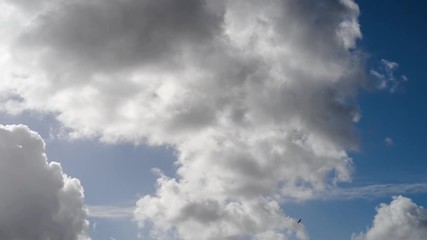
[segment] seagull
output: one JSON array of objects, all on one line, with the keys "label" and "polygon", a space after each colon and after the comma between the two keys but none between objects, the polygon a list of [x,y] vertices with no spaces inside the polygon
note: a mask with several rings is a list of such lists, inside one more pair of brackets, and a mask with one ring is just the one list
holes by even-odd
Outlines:
[{"label": "seagull", "polygon": [[297,224],[301,223],[302,219],[299,219],[297,222]]}]

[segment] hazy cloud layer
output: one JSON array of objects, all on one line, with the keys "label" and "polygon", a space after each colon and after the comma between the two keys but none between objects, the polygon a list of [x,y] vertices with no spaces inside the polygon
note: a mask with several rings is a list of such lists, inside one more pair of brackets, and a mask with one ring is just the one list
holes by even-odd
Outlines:
[{"label": "hazy cloud layer", "polygon": [[377,214],[374,219],[372,227],[365,233],[361,233],[352,237],[353,240],[405,240],[409,239],[414,240],[422,240],[427,239],[427,210],[421,206],[417,206],[411,199],[401,196],[392,198],[394,199],[389,205],[385,204],[381,204],[377,209]]},{"label": "hazy cloud layer", "polygon": [[[358,23],[359,8],[352,0],[245,1],[235,0],[208,1],[198,0],[178,1],[172,0],[41,1],[30,8],[25,1],[1,1],[6,14],[0,21],[1,34],[7,37],[0,42],[1,62],[0,96],[3,103],[2,110],[13,114],[28,110],[54,113],[72,137],[96,137],[108,142],[125,141],[172,145],[177,151],[177,180],[160,174],[156,193],[140,199],[135,215],[141,227],[151,227],[154,237],[169,239],[177,238],[188,239],[203,235],[203,239],[240,239],[246,235],[259,239],[284,239],[295,233],[300,240],[307,238],[302,228],[283,214],[279,206],[283,198],[308,199],[314,192],[350,179],[352,164],[345,151],[357,147],[352,125],[360,116],[355,98],[357,88],[364,78],[357,51],[351,51],[361,34]],[[198,226],[195,234],[193,224]]]},{"label": "hazy cloud layer", "polygon": [[62,171],[61,164],[54,162],[48,163],[44,151],[44,143],[40,136],[23,125],[0,126],[0,239],[11,239],[16,240],[23,239],[46,240],[61,239],[66,240],[89,239],[85,234],[87,226],[86,213],[83,203],[83,190],[78,179],[68,177]]}]

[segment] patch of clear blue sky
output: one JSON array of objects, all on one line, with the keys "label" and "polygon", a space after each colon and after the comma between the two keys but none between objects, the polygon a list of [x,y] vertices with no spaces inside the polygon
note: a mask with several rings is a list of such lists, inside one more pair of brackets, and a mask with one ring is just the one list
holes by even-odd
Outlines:
[{"label": "patch of clear blue sky", "polygon": [[[400,87],[396,93],[391,94],[385,91],[360,91],[359,102],[362,113],[362,119],[357,125],[361,145],[360,152],[351,152],[355,165],[355,170],[352,183],[343,186],[354,186],[384,183],[406,183],[427,182],[427,105],[427,82],[425,78],[427,62],[427,2],[416,0],[358,0],[361,11],[360,21],[364,38],[358,45],[369,54],[368,69],[382,59],[398,62],[400,66],[397,75],[405,74],[410,79]],[[27,113],[16,117],[0,115],[0,124],[13,124],[22,123],[39,132],[47,143],[47,154],[50,161],[59,161],[68,175],[79,178],[85,189],[86,203],[96,205],[128,204],[133,205],[139,196],[153,193],[156,177],[149,170],[154,167],[162,169],[169,176],[174,176],[173,155],[171,149],[160,147],[135,146],[128,144],[110,145],[88,140],[80,140],[71,142],[64,140],[49,140],[49,128],[59,124],[52,118]],[[363,231],[370,225],[375,214],[375,207],[382,202],[390,202],[391,196],[367,200],[362,199],[348,200],[321,200],[298,203],[285,203],[282,208],[293,218],[302,218],[312,240],[335,240],[350,239],[351,234]],[[113,237],[117,239],[137,239],[137,227],[128,220],[90,219],[92,223],[96,223],[96,227],[91,229],[92,240],[104,240]],[[426,206],[427,193],[406,195],[420,205]],[[393,138],[394,146],[388,146],[383,142],[386,137]]]},{"label": "patch of clear blue sky", "polygon": [[[385,92],[361,92],[359,100],[362,111],[362,120],[358,125],[361,136],[362,150],[360,154],[354,154],[358,171],[356,176],[377,176],[378,181],[407,181],[426,180],[427,166],[427,145],[425,139],[427,135],[427,95],[425,94],[427,87],[426,74],[427,56],[427,2],[414,0],[402,1],[378,1],[358,0],[362,15],[360,20],[364,37],[361,46],[371,54],[372,61],[378,60],[382,58],[398,62],[400,66],[399,71],[408,77],[409,81],[403,84],[397,92],[393,94]],[[385,137],[392,137],[395,146],[384,148],[383,142]]]}]

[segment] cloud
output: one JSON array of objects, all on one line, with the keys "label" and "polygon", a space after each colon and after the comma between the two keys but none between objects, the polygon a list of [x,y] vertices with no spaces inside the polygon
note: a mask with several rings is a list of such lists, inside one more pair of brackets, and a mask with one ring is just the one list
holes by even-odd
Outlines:
[{"label": "cloud", "polygon": [[352,237],[353,240],[405,240],[403,239],[420,240],[427,239],[427,211],[421,206],[416,205],[411,199],[401,196],[393,197],[393,201],[389,205],[385,204],[381,204],[377,209],[377,213],[373,222],[373,226],[365,233],[361,233]]},{"label": "cloud", "polygon": [[408,80],[407,76],[403,75],[399,75],[401,76],[397,78],[395,73],[398,69],[399,68],[399,64],[395,62],[383,59],[380,61],[380,65],[378,68],[370,70],[370,74],[376,79],[376,87],[379,89],[383,89],[387,90],[391,93],[394,93],[399,87],[402,83],[408,81]]},{"label": "cloud", "polygon": [[134,206],[122,206],[100,205],[89,205],[87,206],[88,210],[88,215],[89,217],[98,218],[109,218],[113,219],[128,218],[132,218],[133,216]]},{"label": "cloud", "polygon": [[315,193],[313,199],[330,200],[337,200],[360,199],[372,199],[394,195],[399,194],[427,193],[427,183],[411,183],[409,184],[379,184],[347,188],[331,188],[321,192]]},{"label": "cloud", "polygon": [[80,239],[89,239],[85,234],[88,223],[85,219],[86,213],[83,203],[83,190],[78,179],[71,178],[64,174],[60,164],[55,162],[48,163],[44,150],[45,145],[40,136],[23,125],[10,125],[6,126],[0,125],[0,194],[0,239],[34,239],[38,240],[55,239],[73,240]]},{"label": "cloud", "polygon": [[138,201],[135,213],[135,218],[143,229],[149,221],[155,224],[152,234],[153,239],[240,239],[246,236],[250,236],[256,239],[271,239],[266,236],[274,236],[274,239],[287,239],[286,236],[296,235],[297,239],[308,239],[308,238],[302,225],[298,225],[294,219],[284,216],[277,201],[272,199],[260,198],[254,198],[251,200],[233,200],[219,201],[217,196],[206,196],[191,192],[194,189],[188,189],[188,185],[176,181],[163,176],[158,181],[158,189],[157,196],[146,196]]},{"label": "cloud", "polygon": [[307,239],[305,232],[281,211],[279,205],[284,198],[310,199],[315,192],[351,179],[352,162],[345,151],[358,148],[353,125],[360,117],[356,100],[357,89],[365,79],[358,51],[352,51],[361,35],[358,22],[359,10],[353,0],[342,0],[256,1],[157,0],[87,1],[78,0],[66,1],[45,1],[32,11],[23,1],[2,3],[8,11],[8,17],[0,23],[5,36],[0,45],[0,52],[5,53],[0,60],[0,95],[5,103],[1,110],[11,113],[35,111],[54,115],[68,129],[70,137],[91,137],[110,142],[126,141],[171,146],[177,150],[177,178],[170,178],[160,173],[156,192],[138,200],[135,216],[141,226],[150,227],[156,237],[191,239],[195,231],[191,224],[197,224],[198,234],[206,239],[234,239],[249,235],[258,239],[281,238],[296,234],[298,239]]}]

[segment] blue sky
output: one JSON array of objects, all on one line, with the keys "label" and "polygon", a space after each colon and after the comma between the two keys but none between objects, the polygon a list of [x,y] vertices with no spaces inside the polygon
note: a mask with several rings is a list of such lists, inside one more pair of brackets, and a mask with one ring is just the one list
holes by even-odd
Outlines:
[{"label": "blue sky", "polygon": [[[192,239],[186,235],[187,225],[181,225],[168,218],[162,219],[158,214],[164,210],[166,215],[170,212],[159,207],[160,209],[152,209],[138,205],[138,210],[158,213],[136,216],[140,224],[147,223],[148,227],[141,229],[133,219],[132,212],[138,200],[147,196],[151,204],[162,206],[162,195],[155,193],[162,190],[156,181],[163,180],[171,184],[170,178],[178,178],[177,188],[184,192],[192,188],[194,192],[201,191],[192,185],[186,185],[189,180],[208,182],[212,180],[220,185],[228,179],[220,173],[234,174],[228,166],[217,173],[215,169],[215,158],[229,158],[234,161],[232,149],[223,155],[200,144],[204,140],[209,141],[211,138],[210,131],[217,131],[233,140],[236,135],[246,136],[248,140],[254,137],[255,141],[263,141],[273,134],[268,135],[268,131],[277,129],[292,129],[297,126],[298,132],[304,136],[296,141],[303,141],[305,135],[314,136],[314,147],[321,145],[317,142],[317,138],[331,144],[333,151],[332,156],[345,152],[352,158],[353,166],[344,165],[341,157],[324,160],[326,155],[308,161],[308,168],[320,161],[328,172],[324,180],[321,176],[319,181],[325,181],[326,187],[317,189],[317,185],[300,177],[302,183],[296,182],[296,186],[308,186],[311,195],[305,198],[297,187],[295,190],[290,184],[284,194],[278,190],[259,190],[267,200],[270,198],[278,202],[284,215],[294,218],[283,222],[286,228],[272,224],[271,229],[263,224],[257,225],[260,230],[265,228],[279,234],[288,230],[299,233],[299,226],[292,225],[292,221],[302,218],[302,223],[309,238],[318,240],[352,239],[352,235],[368,231],[365,240],[381,240],[381,234],[372,224],[374,217],[380,215],[376,210],[382,202],[388,206],[397,206],[398,200],[393,200],[392,196],[402,195],[414,201],[417,207],[427,206],[427,155],[425,137],[427,135],[427,109],[425,106],[426,98],[424,91],[427,85],[424,80],[424,67],[427,63],[424,56],[427,52],[427,33],[423,28],[427,23],[427,4],[419,1],[356,1],[360,10],[360,17],[357,10],[346,4],[346,10],[328,9],[337,12],[323,13],[322,6],[333,7],[336,1],[322,1],[324,3],[317,11],[312,6],[319,6],[311,1],[306,1],[299,6],[290,4],[289,8],[295,7],[297,13],[286,12],[289,16],[275,15],[277,12],[271,12],[272,16],[282,19],[284,26],[294,18],[298,27],[302,29],[304,40],[299,39],[298,31],[294,33],[293,28],[285,29],[290,31],[288,44],[286,38],[281,38],[279,26],[271,24],[272,31],[277,31],[278,37],[275,41],[285,41],[284,48],[299,49],[279,56],[270,55],[268,46],[277,42],[263,39],[263,27],[274,21],[266,16],[265,25],[260,24],[261,27],[249,27],[249,31],[262,31],[255,37],[261,42],[259,46],[254,43],[254,50],[243,57],[262,55],[263,58],[254,58],[253,62],[241,60],[240,56],[231,59],[223,56],[221,51],[218,56],[211,52],[204,53],[203,58],[189,50],[184,52],[195,59],[188,60],[190,66],[198,67],[205,55],[208,67],[204,70],[212,75],[206,75],[209,80],[215,79],[219,71],[221,77],[229,77],[232,80],[240,77],[224,65],[233,65],[234,70],[244,66],[240,71],[243,72],[251,68],[263,68],[258,62],[262,59],[289,75],[290,90],[294,87],[292,94],[320,96],[323,102],[323,91],[331,90],[313,83],[311,81],[324,81],[323,77],[313,77],[308,81],[300,77],[301,74],[286,72],[291,64],[283,67],[277,59],[283,59],[283,56],[295,57],[296,61],[320,58],[320,63],[314,61],[306,76],[337,76],[332,73],[324,73],[318,69],[336,70],[322,63],[356,61],[361,67],[336,65],[345,68],[346,71],[340,72],[345,77],[337,78],[336,81],[343,81],[341,78],[356,78],[347,72],[358,72],[357,77],[364,78],[365,84],[353,84],[359,80],[348,81],[350,88],[358,93],[354,100],[347,90],[334,85],[339,93],[337,96],[349,96],[353,105],[340,112],[325,103],[313,106],[297,105],[296,110],[290,104],[283,107],[284,116],[277,112],[283,105],[282,98],[275,99],[274,88],[270,89],[270,85],[260,85],[259,94],[262,97],[263,91],[271,96],[271,106],[264,105],[264,100],[255,97],[248,100],[248,112],[255,119],[249,134],[239,132],[237,125],[229,124],[227,121],[235,118],[215,112],[226,120],[217,125],[209,123],[210,109],[219,105],[201,105],[200,109],[198,103],[216,100],[219,95],[224,98],[224,105],[232,108],[239,105],[236,102],[241,101],[239,94],[236,98],[215,94],[227,89],[210,82],[206,88],[200,86],[191,82],[176,86],[174,80],[189,77],[195,70],[190,67],[189,73],[174,72],[174,63],[167,62],[179,55],[173,50],[180,44],[204,48],[198,45],[198,41],[206,45],[211,44],[210,39],[218,29],[215,24],[216,17],[195,3],[196,7],[186,11],[200,11],[200,16],[195,14],[201,26],[187,22],[186,18],[181,19],[179,13],[174,21],[185,21],[175,26],[169,20],[161,20],[159,16],[146,13],[155,23],[152,29],[177,40],[171,43],[158,39],[163,45],[154,43],[138,50],[143,51],[142,57],[123,52],[120,45],[111,45],[117,47],[117,52],[97,53],[103,49],[98,47],[96,41],[101,41],[96,36],[85,40],[96,42],[85,45],[87,42],[80,43],[79,34],[93,36],[80,26],[85,22],[78,22],[75,26],[84,30],[75,32],[74,35],[64,33],[64,37],[54,38],[63,32],[42,21],[41,27],[20,39],[20,49],[15,51],[26,56],[27,52],[35,53],[39,57],[34,59],[50,58],[40,65],[28,64],[29,75],[43,76],[49,79],[40,78],[46,85],[41,84],[33,89],[6,83],[0,86],[8,97],[2,97],[4,104],[17,96],[25,100],[22,105],[1,108],[0,124],[24,124],[39,133],[46,143],[45,151],[49,160],[61,163],[64,173],[80,180],[86,196],[84,201],[89,210],[96,209],[89,214],[89,235],[92,240],[104,240],[104,239],[139,239],[138,236],[142,236],[142,239],[157,239],[150,233],[150,227],[156,226],[156,221],[164,221],[183,231],[178,234],[178,239]],[[181,105],[177,107],[173,104],[165,106],[144,97],[138,99],[138,104],[150,106],[150,108],[135,108],[132,101],[137,102],[131,97],[136,96],[132,88],[138,89],[139,86],[130,85],[121,86],[109,82],[123,81],[143,73],[159,81],[166,78],[164,87],[160,87],[152,94],[157,94],[168,104],[176,102],[180,104],[179,94],[173,95],[187,87],[192,96],[212,95],[213,97],[191,99],[187,101],[191,112],[187,115],[174,116],[174,111],[180,111]],[[357,30],[346,29],[349,33],[343,37],[344,47],[333,43],[325,43],[321,41],[330,38],[326,37],[330,28],[328,24],[333,24],[337,15],[344,14],[350,21],[354,20],[359,22],[362,36],[359,40]],[[231,32],[230,41],[237,48],[245,48],[247,34],[236,30],[251,22],[235,9],[241,9],[231,4],[230,15],[236,26],[230,25],[230,31],[238,32],[234,35]],[[235,201],[244,205],[249,198],[244,191],[236,191],[238,196],[219,193],[218,196],[208,196],[220,205],[224,202]],[[252,156],[264,156],[263,147],[257,143],[240,143],[245,141],[239,138],[239,141],[229,140],[238,153],[239,147],[257,149]],[[105,5],[105,9],[96,4],[86,9],[94,11],[94,16],[102,16],[110,24],[108,17],[114,15],[116,8]],[[336,129],[331,129],[322,122],[307,120],[307,116],[325,117],[315,109],[322,108],[321,111],[328,112],[336,125]],[[114,96],[130,101],[125,113],[119,110],[109,113],[109,107],[114,108]],[[65,30],[75,18],[59,12],[57,19]],[[42,74],[46,67],[52,65],[70,72],[63,75],[55,72],[51,76]],[[205,199],[192,192],[168,198],[171,202],[180,202],[180,198]],[[346,174],[347,171],[351,172],[351,182],[347,182],[344,176],[335,187],[331,182],[334,175]],[[270,183],[284,186],[294,178],[280,175]],[[169,5],[169,1],[163,1],[171,16],[180,11],[181,7],[176,4]],[[146,31],[132,25],[128,30],[115,30],[128,36],[134,36],[133,31]],[[283,169],[294,169],[295,172],[300,171],[298,161],[286,163]],[[304,14],[312,14],[318,17],[319,25],[314,27],[304,22],[314,21]],[[387,87],[376,85],[381,79],[371,73],[374,70],[385,77]],[[82,15],[81,21],[85,21],[84,4],[70,10]],[[350,122],[348,116],[358,110],[361,116],[360,121]],[[297,116],[295,125],[283,125],[274,121],[292,122],[286,115]],[[201,177],[193,172],[212,169],[212,175]],[[22,16],[32,13],[24,2],[17,9],[22,8]],[[247,14],[257,14],[256,7],[244,5]],[[108,38],[113,30],[105,32],[102,29],[93,33]],[[412,232],[420,232],[421,239],[427,231],[423,224],[419,229],[412,229]],[[236,187],[254,186],[257,180],[248,178],[248,182]],[[50,54],[42,55],[38,51],[44,47],[53,49]],[[107,92],[106,95],[90,95],[93,89]],[[313,104],[303,96],[294,98],[308,105]],[[254,171],[262,176],[259,178],[268,182],[268,173]],[[427,216],[423,211],[417,219],[424,224]],[[93,9],[99,6],[108,13],[104,16]],[[235,167],[245,169],[246,166],[237,158]],[[356,41],[355,46],[348,45],[346,36]],[[304,158],[305,155],[295,150],[295,159]],[[89,63],[72,67],[75,60]],[[395,63],[399,65],[387,70],[386,63]],[[145,89],[157,88],[154,84],[141,85]],[[100,101],[94,103],[89,99],[94,96],[100,96]],[[236,174],[237,178],[246,179],[248,173]],[[308,37],[318,37],[321,40],[311,43]],[[101,63],[91,63],[93,59],[105,58]],[[294,158],[288,151],[281,158]],[[142,65],[141,70],[133,65],[135,61]],[[259,239],[279,239],[269,235]],[[250,76],[267,74],[262,70]],[[92,84],[80,89],[86,80]],[[351,148],[352,142],[358,142],[358,148]],[[169,74],[169,69],[156,72],[159,69],[172,66]],[[202,161],[214,154],[214,160]],[[276,137],[266,143],[276,144]],[[153,112],[154,120],[145,116]],[[144,12],[149,6],[138,6]],[[153,169],[160,169],[163,175],[154,172]],[[223,51],[222,48],[214,44],[216,50]],[[254,135],[267,133],[258,139]],[[251,85],[245,93],[250,96]],[[10,4],[8,1],[2,1],[3,6]],[[268,162],[275,160],[267,158],[262,161]],[[296,82],[302,80],[301,89]],[[37,96],[38,89],[45,92]],[[95,28],[103,25],[94,22]],[[130,15],[136,13],[126,8]],[[130,41],[129,48],[136,48]],[[0,45],[0,52],[7,43]],[[392,90],[393,83],[400,83]],[[298,235],[298,239],[305,239],[305,236]],[[348,137],[348,132],[354,133],[354,136]],[[57,77],[63,81],[50,80]],[[180,30],[171,30],[170,25]],[[152,64],[145,68],[146,61]],[[36,43],[25,43],[29,39]],[[119,218],[111,213],[121,214]],[[114,114],[120,115],[116,121]],[[205,20],[203,14],[210,16]],[[225,60],[226,64],[217,63]],[[81,82],[74,79],[81,77]],[[156,40],[157,35],[150,36]],[[375,225],[381,227],[380,221]],[[205,186],[210,191],[210,185]],[[208,234],[202,230],[201,234]],[[267,44],[267,47],[258,49]],[[231,52],[230,55],[239,53]],[[276,75],[269,73],[274,78]],[[146,94],[144,89],[141,94]]]},{"label": "blue sky", "polygon": [[[373,60],[377,60],[381,58],[390,59],[399,62],[399,73],[407,76],[410,80],[402,85],[400,90],[395,93],[362,91],[359,97],[359,103],[362,109],[363,120],[357,126],[361,135],[362,151],[354,156],[357,162],[358,174],[361,178],[371,178],[376,182],[425,182],[424,160],[426,155],[424,148],[423,139],[427,130],[423,123],[427,117],[427,112],[424,107],[424,97],[423,90],[426,86],[422,73],[425,60],[422,55],[427,50],[423,43],[427,36],[421,27],[427,20],[423,12],[424,4],[413,1],[402,3],[393,1],[382,4],[374,4],[368,1],[360,1],[359,5],[362,10],[360,21],[365,36],[360,45],[370,52]],[[393,138],[393,146],[381,145],[381,140],[388,137]],[[380,171],[381,168],[388,171]]]}]

